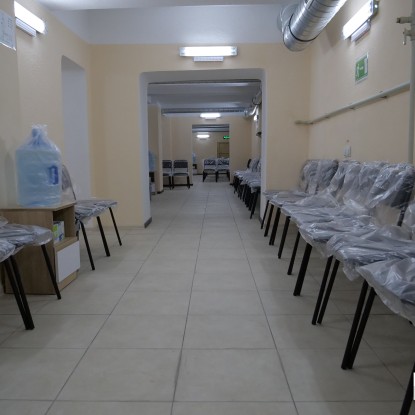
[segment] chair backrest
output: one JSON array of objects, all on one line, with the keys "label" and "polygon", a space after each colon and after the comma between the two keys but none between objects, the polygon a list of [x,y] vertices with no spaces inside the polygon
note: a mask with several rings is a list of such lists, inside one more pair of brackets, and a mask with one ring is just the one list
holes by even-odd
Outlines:
[{"label": "chair backrest", "polygon": [[172,173],[173,164],[172,160],[164,160],[163,159],[162,164],[163,175],[171,175]]},{"label": "chair backrest", "polygon": [[174,160],[173,165],[173,174],[188,174],[188,161],[186,160]]},{"label": "chair backrest", "polygon": [[205,169],[211,170],[216,168],[217,163],[217,159],[215,158],[205,158],[203,164]]},{"label": "chair backrest", "polygon": [[360,163],[356,161],[344,160],[338,163],[338,167],[330,182],[330,183],[326,190],[330,194],[337,199],[337,197],[344,185],[346,177],[348,174],[348,172],[352,172],[355,170],[360,169]]},{"label": "chair backrest", "polygon": [[311,160],[305,164],[302,171],[302,175],[300,178],[300,189],[310,194],[314,194],[317,188],[316,181],[317,172],[319,164],[319,160]]},{"label": "chair backrest", "polygon": [[62,190],[63,198],[76,200],[76,196],[73,187],[70,175],[66,165],[62,164]]},{"label": "chair backrest", "polygon": [[229,168],[229,158],[219,158],[217,161],[217,168],[221,170],[228,170]]},{"label": "chair backrest", "polygon": [[331,181],[337,170],[339,164],[338,160],[333,160],[329,159],[323,160],[320,160],[318,169],[317,180],[317,191],[319,192],[325,189],[330,185]]},{"label": "chair backrest", "polygon": [[250,167],[250,171],[253,172],[261,171],[260,170],[260,159],[258,158],[254,158],[256,159],[252,159]]}]

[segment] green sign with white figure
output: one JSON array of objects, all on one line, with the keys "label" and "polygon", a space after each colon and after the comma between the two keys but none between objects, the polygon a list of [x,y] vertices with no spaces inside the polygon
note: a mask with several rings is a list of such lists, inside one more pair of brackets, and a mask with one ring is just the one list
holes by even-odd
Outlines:
[{"label": "green sign with white figure", "polygon": [[358,59],[355,64],[355,82],[357,83],[367,78],[368,74],[368,54],[365,54],[365,55]]}]

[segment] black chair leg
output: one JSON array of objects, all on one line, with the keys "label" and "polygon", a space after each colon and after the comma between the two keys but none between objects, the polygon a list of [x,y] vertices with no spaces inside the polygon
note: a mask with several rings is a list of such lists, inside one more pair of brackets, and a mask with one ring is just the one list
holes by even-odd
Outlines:
[{"label": "black chair leg", "polygon": [[93,270],[95,270],[95,267],[91,251],[85,228],[84,224],[81,221],[80,224],[82,232],[87,250],[88,255],[92,271]]},{"label": "black chair leg", "polygon": [[312,324],[316,326],[318,316],[323,298],[329,274],[333,259],[333,256],[330,256],[327,260],[325,269],[322,281],[320,287],[318,296],[313,315],[312,320]]},{"label": "black chair leg", "polygon": [[261,229],[263,229],[265,221],[269,206],[269,200],[267,200],[265,209],[261,223]]},{"label": "black chair leg", "polygon": [[34,329],[34,325],[30,309],[28,304],[26,295],[23,286],[17,264],[13,256],[4,262],[6,267],[6,272],[9,278],[10,283],[21,315],[26,329],[30,330]]},{"label": "black chair leg", "polygon": [[190,178],[188,174],[187,179],[187,186],[189,190],[190,188]]},{"label": "black chair leg", "polygon": [[173,175],[171,179],[172,183],[172,189],[176,188],[175,187],[175,182],[174,177]]},{"label": "black chair leg", "polygon": [[341,366],[341,368],[345,370],[350,368],[349,365],[350,358],[354,342],[359,325],[360,320],[362,315],[362,311],[364,306],[368,289],[368,284],[366,280],[363,283],[358,302],[356,308],[353,321],[349,335]]},{"label": "black chair leg", "polygon": [[279,247],[278,254],[278,258],[281,258],[286,238],[287,235],[290,222],[290,217],[286,217],[286,219],[284,225],[283,231]]},{"label": "black chair leg", "polygon": [[292,271],[295,260],[298,247],[300,238],[300,233],[298,230],[294,246],[292,253],[290,262],[289,267],[287,273],[288,275],[292,275]]},{"label": "black chair leg", "polygon": [[273,204],[270,204],[270,210],[269,212],[267,221],[264,233],[264,237],[267,237],[268,235],[269,230],[271,223],[273,214],[274,206]]},{"label": "black chair leg", "polygon": [[122,242],[120,237],[117,225],[115,219],[115,215],[114,217],[113,211],[111,207],[109,207],[109,209],[111,216],[115,231],[116,231],[117,238],[120,246],[122,246]]},{"label": "black chair leg", "polygon": [[274,245],[279,222],[281,211],[280,207],[277,207],[276,216],[275,215],[273,226],[271,232],[269,243],[269,245]]},{"label": "black chair leg", "polygon": [[219,173],[217,172],[215,172],[215,181],[218,182]]},{"label": "black chair leg", "polygon": [[259,190],[258,190],[254,192],[252,204],[250,218],[251,220],[253,216],[254,215],[258,198]]},{"label": "black chair leg", "polygon": [[329,282],[328,283],[327,287],[321,307],[319,311],[319,316],[318,314],[317,322],[318,324],[322,324],[322,323],[331,293],[332,289],[337,273],[340,263],[338,260],[336,260],[333,267]]},{"label": "black chair leg", "polygon": [[49,256],[45,245],[41,245],[41,247],[43,254],[48,270],[54,290],[58,299],[61,299],[61,296],[59,288],[56,280],[56,276],[51,264]]},{"label": "black chair leg", "polygon": [[99,229],[104,247],[107,258],[108,257],[110,256],[110,252],[108,246],[103,228],[100,217],[98,216],[96,217]]},{"label": "black chair leg", "polygon": [[400,413],[400,415],[409,415],[410,407],[411,409],[411,404],[415,397],[414,396],[414,386],[415,362],[411,373],[403,402]]},{"label": "black chair leg", "polygon": [[307,243],[304,253],[298,276],[297,277],[296,283],[293,294],[295,296],[299,296],[301,293],[302,288],[307,268],[310,256],[312,250],[312,246],[311,245]]}]

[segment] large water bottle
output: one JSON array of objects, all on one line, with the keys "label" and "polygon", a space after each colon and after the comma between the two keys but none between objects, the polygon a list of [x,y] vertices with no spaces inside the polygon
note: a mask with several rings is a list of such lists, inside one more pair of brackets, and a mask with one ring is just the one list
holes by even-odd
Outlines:
[{"label": "large water bottle", "polygon": [[57,146],[48,138],[45,126],[33,126],[30,137],[27,142],[16,150],[16,161],[18,184],[18,203],[22,206],[28,207],[35,206],[52,206],[61,203],[62,169],[61,155]]}]

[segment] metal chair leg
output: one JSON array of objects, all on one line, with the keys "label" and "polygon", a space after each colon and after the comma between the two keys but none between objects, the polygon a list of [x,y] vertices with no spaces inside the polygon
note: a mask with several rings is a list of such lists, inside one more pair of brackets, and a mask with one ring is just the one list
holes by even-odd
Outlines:
[{"label": "metal chair leg", "polygon": [[107,258],[108,257],[110,256],[110,252],[108,246],[103,228],[100,217],[98,215],[96,218],[97,220],[99,229],[104,247]]},{"label": "metal chair leg", "polygon": [[261,229],[263,229],[265,221],[269,206],[269,200],[267,200],[265,209],[263,217],[261,223]]},{"label": "metal chair leg", "polygon": [[82,232],[87,250],[88,255],[92,271],[93,270],[95,270],[95,267],[91,251],[85,228],[83,223],[81,221],[80,224]]},{"label": "metal chair leg", "polygon": [[345,370],[350,368],[349,365],[350,357],[352,352],[353,344],[355,339],[363,309],[366,298],[367,292],[369,287],[366,279],[363,283],[356,309],[348,340],[346,346],[341,367],[341,368]]},{"label": "metal chair leg", "polygon": [[300,238],[300,233],[298,230],[294,246],[292,253],[290,262],[289,267],[287,273],[288,275],[292,275],[292,271],[295,260],[298,247]]},{"label": "metal chair leg", "polygon": [[61,296],[59,288],[57,282],[55,273],[51,264],[49,256],[45,245],[41,245],[41,247],[43,254],[48,270],[54,290],[56,294],[58,299],[61,299]]},{"label": "metal chair leg", "polygon": [[109,207],[109,209],[113,223],[116,233],[118,241],[120,246],[122,246],[122,242],[120,237],[117,225],[115,219],[115,215],[114,217],[113,211],[111,207]]},{"label": "metal chair leg", "polygon": [[304,253],[302,261],[294,290],[293,295],[298,297],[301,293],[302,288],[307,268],[310,256],[312,250],[312,246],[309,244],[307,244]]},{"label": "metal chair leg", "polygon": [[286,238],[287,235],[290,222],[290,217],[287,216],[285,221],[283,231],[280,242],[278,253],[278,258],[281,258]]},{"label": "metal chair leg", "polygon": [[336,277],[340,262],[336,260],[333,267],[329,282],[328,283],[324,298],[321,306],[317,320],[318,325],[319,324],[323,324],[322,323],[331,293],[334,282]]},{"label": "metal chair leg", "polygon": [[318,296],[313,315],[312,320],[312,324],[316,326],[318,316],[323,298],[324,293],[326,286],[328,277],[332,263],[333,259],[333,256],[330,256],[327,260],[325,269],[322,281],[320,287]]},{"label": "metal chair leg", "polygon": [[9,278],[17,304],[23,320],[26,329],[31,331],[34,327],[34,325],[27,299],[23,286],[17,264],[13,256],[4,262],[6,267],[6,272]]},{"label": "metal chair leg", "polygon": [[273,225],[270,237],[269,244],[273,246],[275,242],[275,239],[278,227],[281,211],[280,207],[277,207],[276,216],[275,216]]},{"label": "metal chair leg", "polygon": [[414,396],[414,386],[415,362],[409,380],[404,399],[402,405],[400,413],[400,415],[409,415],[410,407],[411,409],[411,404],[415,397]]},{"label": "metal chair leg", "polygon": [[270,204],[270,210],[269,212],[267,221],[264,234],[264,237],[267,237],[268,235],[269,230],[271,223],[273,214],[274,206],[273,204]]}]

